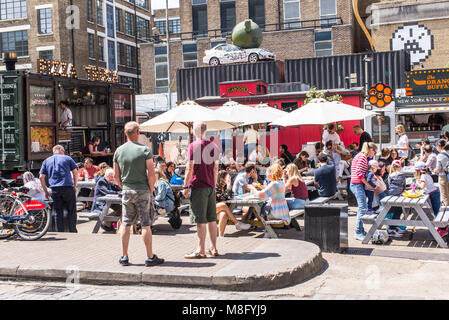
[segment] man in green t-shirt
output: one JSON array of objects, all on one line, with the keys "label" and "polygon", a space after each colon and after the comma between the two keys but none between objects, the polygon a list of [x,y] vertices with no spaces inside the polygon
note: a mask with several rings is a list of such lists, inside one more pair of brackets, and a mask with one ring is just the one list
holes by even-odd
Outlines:
[{"label": "man in green t-shirt", "polygon": [[151,226],[154,220],[155,213],[152,206],[154,186],[156,181],[153,160],[153,155],[151,151],[148,147],[138,143],[140,132],[138,122],[128,122],[124,128],[125,134],[127,138],[127,142],[118,148],[114,155],[114,169],[116,184],[122,188],[122,224],[120,230],[122,245],[123,255],[119,261],[121,265],[125,266],[129,265],[128,250],[131,226],[139,219],[142,227],[142,237],[146,247],[147,255],[145,262],[145,266],[151,266],[163,263],[165,259],[159,259],[152,251],[152,237]]}]

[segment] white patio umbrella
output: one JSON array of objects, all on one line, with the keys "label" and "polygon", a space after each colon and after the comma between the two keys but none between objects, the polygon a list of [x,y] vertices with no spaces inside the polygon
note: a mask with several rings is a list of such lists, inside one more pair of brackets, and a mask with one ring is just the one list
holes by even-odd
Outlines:
[{"label": "white patio umbrella", "polygon": [[377,113],[359,108],[336,101],[330,102],[324,99],[313,99],[308,104],[293,111],[286,116],[272,122],[271,125],[289,126],[298,125],[322,125],[334,122],[341,121],[359,120],[370,116],[377,115]]},{"label": "white patio umbrella", "polygon": [[251,124],[267,123],[273,121],[273,116],[274,115],[262,112],[256,108],[245,105],[240,104],[234,101],[228,101],[221,107],[213,111],[227,119],[231,118],[241,122],[245,125]]},{"label": "white patio umbrella", "polygon": [[204,121],[207,125],[207,130],[221,130],[233,128],[244,122],[242,121],[237,121],[235,116],[232,117],[216,113],[212,110],[199,105],[193,101],[185,101],[178,106],[154,118],[147,121],[140,125],[140,130],[144,132],[187,132],[191,133],[191,129],[193,128],[193,123],[197,121]]},{"label": "white patio umbrella", "polygon": [[[260,103],[254,107],[258,112],[263,113],[263,115],[270,118],[271,119],[267,122],[270,122],[274,121],[288,115],[288,113],[270,106],[269,105],[264,103]],[[259,122],[253,122],[258,120],[251,120],[249,121],[244,123],[244,126],[245,125],[255,124]]]}]

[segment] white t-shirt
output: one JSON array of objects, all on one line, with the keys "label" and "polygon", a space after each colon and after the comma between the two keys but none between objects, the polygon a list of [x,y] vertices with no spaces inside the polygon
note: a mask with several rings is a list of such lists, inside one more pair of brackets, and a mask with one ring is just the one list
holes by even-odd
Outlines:
[{"label": "white t-shirt", "polygon": [[323,140],[322,142],[325,146],[328,141],[332,141],[333,144],[339,144],[341,141],[339,136],[336,132],[332,134],[329,134],[328,130],[325,130],[323,133],[322,140]]},{"label": "white t-shirt", "polygon": [[424,191],[428,194],[436,190],[437,189],[434,184],[434,182],[431,176],[427,174],[423,174],[422,173],[420,181],[421,180],[425,182],[425,189]]},{"label": "white t-shirt", "polygon": [[[405,147],[409,142],[407,135],[403,134],[405,135],[400,136],[399,140],[398,141],[397,147]],[[408,157],[408,150],[399,150],[398,148],[398,156],[401,157]]]},{"label": "white t-shirt", "polygon": [[260,151],[258,152],[257,153],[255,149],[249,156],[248,160],[251,162],[255,162],[259,160],[262,161],[263,157],[264,158],[263,154]]},{"label": "white t-shirt", "polygon": [[[63,124],[69,119],[73,119],[71,110],[67,107],[62,111],[61,116],[61,124]],[[64,126],[68,126],[68,127],[72,126],[72,120],[71,120]]]},{"label": "white t-shirt", "polygon": [[258,138],[259,140],[259,135],[257,131],[253,129],[250,129],[246,131],[244,135],[244,140],[246,140],[245,144],[252,143],[257,143]]}]

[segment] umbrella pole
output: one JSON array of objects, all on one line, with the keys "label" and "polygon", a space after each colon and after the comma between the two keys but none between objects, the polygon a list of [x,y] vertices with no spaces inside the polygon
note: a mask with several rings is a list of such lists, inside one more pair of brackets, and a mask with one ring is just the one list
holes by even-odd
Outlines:
[{"label": "umbrella pole", "polygon": [[193,142],[193,138],[192,127],[191,125],[188,126],[189,132],[189,144]]}]

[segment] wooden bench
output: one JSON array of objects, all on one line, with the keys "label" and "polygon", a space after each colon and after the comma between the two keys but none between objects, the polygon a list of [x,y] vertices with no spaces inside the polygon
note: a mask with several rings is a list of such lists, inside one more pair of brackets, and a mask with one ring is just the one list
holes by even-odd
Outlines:
[{"label": "wooden bench", "polygon": [[338,194],[337,192],[336,194],[330,197],[319,197],[315,199],[310,201],[309,204],[315,204],[313,205],[320,204],[324,204],[336,198],[337,198]]},{"label": "wooden bench", "polygon": [[[270,225],[275,228],[283,228],[284,224],[283,220],[265,220],[266,225]],[[262,227],[264,226],[262,222],[256,219],[254,220],[245,220],[239,219],[237,218],[238,221],[249,224],[252,226],[258,227]],[[291,210],[290,213],[290,218],[293,219],[298,217],[304,214],[305,210],[304,209],[300,209],[298,210]],[[234,223],[229,219],[228,218],[227,225],[234,225]],[[235,215],[236,211],[240,211],[241,213],[241,210],[234,210],[233,212]]]}]

